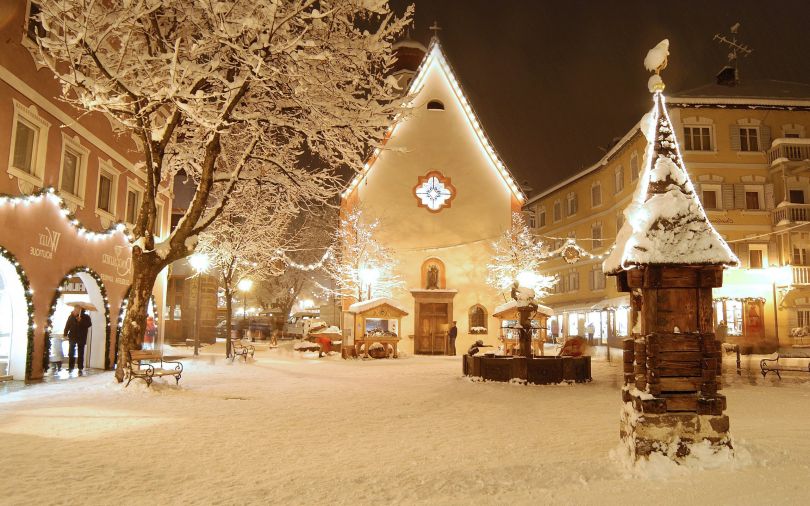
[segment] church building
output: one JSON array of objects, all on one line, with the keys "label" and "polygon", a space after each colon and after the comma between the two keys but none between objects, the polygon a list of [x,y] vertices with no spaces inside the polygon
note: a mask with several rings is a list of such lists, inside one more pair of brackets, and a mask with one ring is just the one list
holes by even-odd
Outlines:
[{"label": "church building", "polygon": [[399,352],[421,354],[448,354],[447,332],[453,321],[457,321],[458,335],[455,349],[461,355],[477,338],[495,346],[499,335],[498,320],[492,316],[496,307],[505,302],[504,295],[486,284],[487,266],[492,256],[492,243],[510,227],[512,213],[521,211],[525,198],[520,188],[489,140],[448,61],[436,36],[428,48],[408,40],[395,45],[401,68],[394,73],[407,88],[412,99],[409,113],[392,126],[385,144],[354,178],[343,195],[342,208],[344,213],[360,207],[365,220],[379,220],[375,238],[393,252],[398,262],[397,269],[405,285],[393,293],[394,303],[409,314],[402,318],[399,330]]}]

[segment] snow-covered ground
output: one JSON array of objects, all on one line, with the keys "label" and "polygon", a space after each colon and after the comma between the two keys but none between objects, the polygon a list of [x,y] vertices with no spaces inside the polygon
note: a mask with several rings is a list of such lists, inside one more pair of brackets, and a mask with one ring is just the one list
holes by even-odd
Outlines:
[{"label": "snow-covered ground", "polygon": [[257,353],[256,361],[228,363],[211,347],[196,361],[189,360],[179,388],[161,379],[149,389],[139,380],[126,389],[113,383],[112,373],[29,387],[0,397],[0,450],[4,467],[0,475],[0,504],[365,504],[634,504],[648,501],[663,504],[806,504],[810,462],[810,377],[796,373],[782,380],[726,373],[728,402],[733,434],[742,456],[735,465],[713,470],[667,469],[639,476],[610,456],[618,446],[621,363],[595,359],[591,385],[535,386],[474,382],[461,377],[460,357],[407,357],[397,360],[353,360],[304,358],[287,346]]}]

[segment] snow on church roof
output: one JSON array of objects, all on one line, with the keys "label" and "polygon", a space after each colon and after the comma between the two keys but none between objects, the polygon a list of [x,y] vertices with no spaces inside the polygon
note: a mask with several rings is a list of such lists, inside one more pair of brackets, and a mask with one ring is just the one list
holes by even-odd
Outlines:
[{"label": "snow on church roof", "polygon": [[633,199],[624,212],[626,219],[617,236],[615,247],[603,263],[603,273],[612,274],[640,265],[710,265],[737,266],[739,262],[726,243],[710,223],[698,198],[683,161],[666,107],[666,101],[662,93],[664,85],[660,78],[651,81],[653,85],[654,108],[641,121],[641,128],[649,143],[644,158],[644,171]]},{"label": "snow on church roof", "polygon": [[[495,150],[465,94],[442,49],[436,36],[431,41],[426,55],[419,67],[408,91],[408,95],[415,95],[420,92],[427,75],[434,64],[438,65],[443,72],[461,105],[470,124],[494,168],[505,184],[522,205],[525,200],[525,196],[509,170]],[[342,195],[343,199],[348,197],[371,170],[380,153],[381,149],[377,147],[370,158],[364,165],[360,172],[353,178]],[[393,133],[399,118],[395,118],[393,125],[389,127],[383,145]]]}]

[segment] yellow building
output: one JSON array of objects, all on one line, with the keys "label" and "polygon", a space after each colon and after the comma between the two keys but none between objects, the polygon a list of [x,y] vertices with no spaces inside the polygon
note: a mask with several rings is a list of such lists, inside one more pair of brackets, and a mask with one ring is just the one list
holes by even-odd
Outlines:
[{"label": "yellow building", "polygon": [[[810,296],[810,142],[806,135],[810,124],[810,85],[772,81],[739,82],[733,79],[669,96],[668,106],[687,167],[710,220],[740,258],[741,267],[725,271],[723,288],[715,289],[715,326],[725,319],[728,327],[728,341],[761,351],[810,342]],[[547,264],[547,272],[558,276],[557,285],[545,302],[558,312],[550,325],[553,333],[591,337],[599,342],[628,335],[628,299],[601,272],[602,257],[613,243],[637,184],[646,142],[637,124],[596,164],[531,198],[524,207],[536,231],[562,252]]]}]

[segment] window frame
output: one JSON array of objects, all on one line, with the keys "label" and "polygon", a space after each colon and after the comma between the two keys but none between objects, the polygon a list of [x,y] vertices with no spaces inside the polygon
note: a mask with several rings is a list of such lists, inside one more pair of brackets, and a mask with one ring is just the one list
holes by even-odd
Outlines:
[{"label": "window frame", "polygon": [[[488,316],[488,312],[484,306],[480,304],[475,304],[468,309],[468,329],[470,334],[477,335],[485,335],[489,333]],[[474,325],[473,316],[473,311],[480,310],[482,314],[483,320],[483,325]],[[474,327],[481,327],[485,330],[482,331],[478,330],[473,330]]]},{"label": "window frame", "polygon": [[[767,268],[769,264],[768,259],[768,244],[748,244],[748,269],[763,269]],[[760,253],[761,263],[761,267],[751,267],[751,254],[754,250]]]},{"label": "window frame", "polygon": [[[591,245],[592,249],[597,249],[602,248],[604,238],[603,227],[600,221],[591,225]],[[597,230],[598,232],[598,238],[597,235]]]},{"label": "window frame", "polygon": [[553,205],[553,213],[552,220],[553,218],[553,223],[556,223],[562,220],[562,203],[560,200],[556,200]]},{"label": "window frame", "polygon": [[[100,217],[104,217],[113,220],[117,219],[117,208],[118,186],[119,179],[121,172],[115,168],[111,161],[106,161],[99,159],[98,164],[98,171],[96,183],[95,208],[95,214]],[[102,175],[109,176],[111,181],[109,211],[99,207],[99,199],[101,187],[101,179]]]},{"label": "window frame", "polygon": [[624,188],[624,170],[623,165],[620,164],[615,168],[614,173],[614,194],[620,193]]},{"label": "window frame", "polygon": [[543,206],[538,209],[536,213],[537,219],[537,228],[542,228],[546,226],[546,210],[545,206]]},{"label": "window frame", "polygon": [[[761,134],[759,126],[753,125],[737,125],[739,136],[740,148],[739,152],[754,153],[762,151],[761,146]],[[757,149],[750,149],[750,142],[751,140],[750,131],[753,131]],[[743,131],[747,131],[746,136],[743,135]],[[743,146],[744,142],[745,138],[745,146]]]},{"label": "window frame", "polygon": [[[705,210],[722,210],[722,185],[718,184],[712,184],[700,183],[700,190],[701,194],[700,197],[700,201]],[[705,192],[710,192],[714,194],[715,198],[715,207],[708,207],[705,202]]]},{"label": "window frame", "polygon": [[[135,184],[132,180],[128,180],[126,190],[124,201],[123,221],[129,225],[135,226],[134,221],[137,221],[139,210],[143,203],[144,191],[139,185]],[[134,210],[134,214],[133,221],[129,221],[129,196],[130,192],[135,192],[138,197]]]},{"label": "window frame", "polygon": [[[788,187],[788,202],[792,204],[803,204],[807,203],[807,194],[803,188]],[[802,202],[793,202],[791,192],[801,192],[802,198]]]},{"label": "window frame", "polygon": [[635,151],[630,154],[630,179],[631,183],[637,181],[640,175],[640,167],[638,153]]},{"label": "window frame", "polygon": [[[9,149],[9,159],[7,171],[9,175],[36,186],[42,187],[45,173],[45,165],[49,131],[51,124],[40,116],[35,105],[27,107],[12,97],[14,110],[12,120],[11,143]],[[19,121],[33,130],[35,138],[32,146],[31,161],[31,173],[14,165],[15,149],[17,137],[17,125]]]},{"label": "window frame", "polygon": [[[591,200],[591,207],[594,208],[601,207],[605,200],[602,198],[601,183],[600,181],[597,181],[593,183],[592,182],[590,194]],[[598,202],[596,202],[595,196],[598,196]]]},{"label": "window frame", "polygon": [[[90,155],[90,149],[81,144],[79,136],[71,137],[64,132],[62,134],[62,144],[59,169],[58,192],[62,198],[79,206],[84,208],[86,193],[86,180],[88,169],[88,162]],[[67,152],[71,152],[78,157],[76,172],[76,193],[72,193],[62,189],[64,175],[65,163],[65,157]]]},{"label": "window frame", "polygon": [[[745,200],[745,211],[765,211],[764,190],[764,185],[754,185],[744,184]],[[748,207],[748,193],[757,193],[758,195],[757,199],[759,208],[753,209]]]},{"label": "window frame", "polygon": [[578,212],[578,198],[576,192],[570,192],[566,197],[566,206],[567,216],[575,216]]},{"label": "window frame", "polygon": [[[682,135],[682,139],[681,146],[684,152],[695,153],[717,153],[716,132],[714,122],[708,118],[700,117],[690,117],[683,120],[681,129]],[[688,137],[686,131],[687,128],[691,129],[696,128],[703,128],[708,129],[709,145],[708,149],[695,149],[692,145],[693,136]],[[702,134],[701,136],[701,145],[702,143]]]}]

